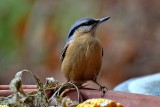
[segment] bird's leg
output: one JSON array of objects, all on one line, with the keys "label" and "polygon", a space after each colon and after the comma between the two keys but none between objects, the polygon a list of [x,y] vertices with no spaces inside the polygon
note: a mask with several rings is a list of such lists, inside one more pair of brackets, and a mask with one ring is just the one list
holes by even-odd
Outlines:
[{"label": "bird's leg", "polygon": [[102,93],[101,97],[103,97],[105,94],[107,90],[108,92],[108,88],[106,86],[102,86],[101,84],[99,84],[96,80],[92,82],[96,83],[100,88],[98,89],[103,92]]}]

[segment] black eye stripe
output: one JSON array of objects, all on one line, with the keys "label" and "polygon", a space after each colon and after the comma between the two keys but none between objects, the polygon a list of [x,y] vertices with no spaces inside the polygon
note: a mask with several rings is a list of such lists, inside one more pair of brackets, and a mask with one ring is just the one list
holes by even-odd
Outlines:
[{"label": "black eye stripe", "polygon": [[77,29],[82,26],[89,26],[99,22],[99,20],[90,19],[88,20],[84,21],[86,22],[81,22],[81,24],[79,24],[73,27],[70,31],[68,35],[67,39],[71,38],[71,35],[72,37],[74,33],[76,29]]},{"label": "black eye stripe", "polygon": [[98,22],[94,20],[90,20],[90,21],[85,22],[78,26],[88,26],[96,23]]},{"label": "black eye stripe", "polygon": [[87,26],[91,25],[95,23],[96,23],[98,22],[94,20],[90,20],[90,21],[85,22],[74,28],[70,33],[68,37],[68,38],[73,35],[74,31],[81,26]]},{"label": "black eye stripe", "polygon": [[95,24],[97,22],[94,20],[92,20],[87,23],[89,24]]}]

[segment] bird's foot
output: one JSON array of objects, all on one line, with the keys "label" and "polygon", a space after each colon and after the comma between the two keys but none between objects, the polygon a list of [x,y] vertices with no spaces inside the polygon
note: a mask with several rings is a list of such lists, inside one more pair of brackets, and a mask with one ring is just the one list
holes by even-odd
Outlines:
[{"label": "bird's foot", "polygon": [[100,86],[99,91],[101,91],[102,92],[101,97],[104,97],[105,94],[107,90],[108,92],[108,88],[105,86],[98,85]]},{"label": "bird's foot", "polygon": [[101,97],[105,97],[104,96],[106,92],[107,90],[108,92],[108,88],[105,86],[100,85],[97,81],[93,81],[100,87],[99,90],[100,91],[102,91],[102,93]]}]

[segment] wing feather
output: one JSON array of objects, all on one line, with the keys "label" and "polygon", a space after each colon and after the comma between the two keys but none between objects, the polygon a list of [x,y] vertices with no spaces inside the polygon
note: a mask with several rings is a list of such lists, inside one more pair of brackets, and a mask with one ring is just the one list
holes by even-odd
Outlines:
[{"label": "wing feather", "polygon": [[69,45],[69,43],[67,43],[64,47],[61,53],[60,59],[62,62],[64,58],[68,47]]}]

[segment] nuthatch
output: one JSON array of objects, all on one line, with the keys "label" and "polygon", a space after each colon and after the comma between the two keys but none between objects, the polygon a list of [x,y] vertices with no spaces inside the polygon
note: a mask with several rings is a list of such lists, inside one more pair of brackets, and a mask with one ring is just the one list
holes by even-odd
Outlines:
[{"label": "nuthatch", "polygon": [[72,82],[78,85],[81,85],[86,82],[91,80],[100,86],[100,89],[104,88],[97,82],[97,77],[100,71],[102,63],[103,49],[100,42],[95,33],[97,26],[106,21],[110,18],[110,16],[108,17],[103,18],[99,19],[87,18],[82,18],[76,21],[72,26],[70,30],[67,38],[66,43],[62,52],[61,57],[62,64],[61,66],[61,70],[67,80],[68,81]]}]

